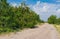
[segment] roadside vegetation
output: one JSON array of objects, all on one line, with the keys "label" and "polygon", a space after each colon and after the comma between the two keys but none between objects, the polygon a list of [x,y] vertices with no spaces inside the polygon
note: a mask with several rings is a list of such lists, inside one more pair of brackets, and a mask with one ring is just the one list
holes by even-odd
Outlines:
[{"label": "roadside vegetation", "polygon": [[32,28],[36,26],[33,26],[37,24],[38,23],[44,22],[40,19],[39,15],[38,15],[28,7],[27,6],[25,3],[21,3],[21,6],[17,7],[13,7],[8,4],[7,1],[8,0],[0,0],[0,33],[7,32],[12,32],[20,30],[26,28]]},{"label": "roadside vegetation", "polygon": [[58,17],[54,15],[51,15],[48,19],[48,23],[51,24],[55,24],[60,25],[60,18],[56,18]]},{"label": "roadside vegetation", "polygon": [[[39,15],[37,14],[28,7],[27,6],[24,2],[22,3],[21,4],[19,7],[14,7],[9,5],[9,3],[7,3],[7,0],[0,0],[0,33],[11,32],[18,31],[25,28],[34,28],[36,24],[44,23],[44,21],[40,19]],[[58,17],[54,15],[51,15],[48,19],[47,23],[48,22],[50,24],[54,24],[58,31],[60,32],[60,18],[56,18]]]},{"label": "roadside vegetation", "polygon": [[60,25],[55,25],[56,28],[60,35]]},{"label": "roadside vegetation", "polygon": [[56,18],[58,17],[54,15],[51,15],[48,19],[48,23],[50,24],[54,24],[54,26],[60,34],[60,18]]}]

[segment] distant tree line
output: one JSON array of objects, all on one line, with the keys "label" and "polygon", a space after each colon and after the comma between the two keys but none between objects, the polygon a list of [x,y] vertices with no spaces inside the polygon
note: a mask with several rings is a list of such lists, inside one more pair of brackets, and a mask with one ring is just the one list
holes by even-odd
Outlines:
[{"label": "distant tree line", "polygon": [[60,18],[56,18],[58,17],[55,15],[51,15],[48,19],[48,23],[53,24],[60,24]]},{"label": "distant tree line", "polygon": [[39,22],[40,23],[44,21],[41,21],[40,17],[38,16],[40,15],[38,15],[28,7],[24,4],[26,3],[21,3],[21,6],[17,7],[13,7],[8,4],[7,1],[8,0],[0,0],[0,33],[3,32],[10,32],[21,29],[26,28],[30,28],[35,27],[33,26]]}]

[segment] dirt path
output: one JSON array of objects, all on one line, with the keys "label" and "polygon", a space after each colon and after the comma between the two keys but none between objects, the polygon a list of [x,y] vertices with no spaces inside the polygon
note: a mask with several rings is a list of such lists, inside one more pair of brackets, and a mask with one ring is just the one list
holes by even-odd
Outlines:
[{"label": "dirt path", "polygon": [[54,26],[46,23],[42,25],[38,27],[39,28],[25,30],[21,32],[18,32],[15,34],[12,33],[11,35],[2,36],[4,35],[0,36],[0,39],[60,39],[58,37],[58,33],[55,28],[56,27],[52,27]]}]

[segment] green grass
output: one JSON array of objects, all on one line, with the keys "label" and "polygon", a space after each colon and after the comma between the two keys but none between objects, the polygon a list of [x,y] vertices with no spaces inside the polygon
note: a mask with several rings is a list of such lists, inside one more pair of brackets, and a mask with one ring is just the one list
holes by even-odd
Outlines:
[{"label": "green grass", "polygon": [[56,28],[59,33],[60,33],[60,25],[55,25]]}]

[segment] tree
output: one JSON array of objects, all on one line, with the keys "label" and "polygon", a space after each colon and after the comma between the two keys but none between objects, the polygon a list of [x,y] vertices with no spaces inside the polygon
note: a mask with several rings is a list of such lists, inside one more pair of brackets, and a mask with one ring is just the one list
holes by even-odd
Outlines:
[{"label": "tree", "polygon": [[56,16],[55,15],[51,15],[48,19],[48,23],[53,24],[57,23],[56,22]]},{"label": "tree", "polygon": [[30,28],[35,27],[33,26],[39,22],[41,22],[40,17],[39,19],[39,15],[37,15],[34,11],[30,10],[30,8],[25,5],[27,4],[23,3],[22,2],[21,6],[17,7],[11,7],[7,2],[7,0],[1,0],[0,3],[0,32],[9,32],[20,29],[26,28]]},{"label": "tree", "polygon": [[60,18],[57,18],[56,23],[56,24],[60,24]]}]

